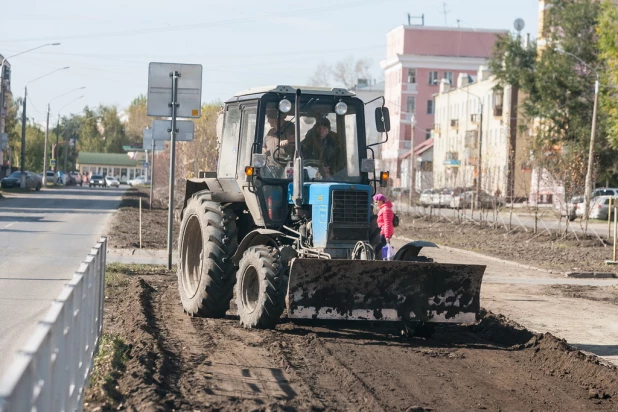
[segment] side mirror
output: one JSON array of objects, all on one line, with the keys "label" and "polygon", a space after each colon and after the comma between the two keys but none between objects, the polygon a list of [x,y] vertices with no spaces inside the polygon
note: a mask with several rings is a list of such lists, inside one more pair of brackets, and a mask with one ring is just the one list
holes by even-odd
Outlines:
[{"label": "side mirror", "polygon": [[375,108],[375,118],[377,131],[381,133],[390,131],[390,120],[389,111],[387,107],[381,107]]}]

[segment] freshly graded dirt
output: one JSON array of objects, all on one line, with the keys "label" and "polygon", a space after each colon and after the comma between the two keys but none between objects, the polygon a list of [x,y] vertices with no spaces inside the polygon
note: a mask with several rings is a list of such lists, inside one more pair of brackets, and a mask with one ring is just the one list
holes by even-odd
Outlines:
[{"label": "freshly graded dirt", "polygon": [[[125,249],[140,248],[139,242],[140,236],[139,232],[140,226],[139,199],[142,199],[142,248],[149,249],[165,249],[167,245],[168,215],[168,210],[158,202],[153,201],[153,207],[150,211],[148,188],[131,188],[125,194],[119,208],[114,217],[108,231],[108,247],[112,248]],[[179,223],[174,218],[173,241],[173,248],[177,246]]]},{"label": "freshly graded dirt", "polygon": [[443,245],[472,251],[557,272],[585,271],[616,272],[616,267],[605,266],[605,259],[612,259],[612,246],[604,247],[598,239],[594,238],[576,240],[572,238],[566,239],[551,239],[546,232],[536,235],[531,232],[520,232],[505,234],[504,230],[497,230],[472,224],[461,225],[415,218],[406,216],[401,218],[400,227],[395,230],[395,235],[403,236],[414,239],[431,241]]},{"label": "freshly graded dirt", "polygon": [[129,276],[114,274],[117,281],[107,288],[105,306],[104,332],[121,338],[129,348],[124,366],[114,375],[113,390],[107,391],[96,385],[88,390],[86,410],[111,410],[116,408],[141,411],[186,410],[354,410],[451,411],[474,410],[510,411],[618,411],[618,369],[600,363],[596,357],[585,355],[549,334],[534,334],[497,315],[486,313],[478,324],[463,326],[437,326],[430,337],[402,337],[397,325],[345,323],[301,323],[283,319],[275,330],[244,330],[231,310],[225,319],[192,318],[183,313],[178,297],[176,277],[165,269],[142,269]]}]

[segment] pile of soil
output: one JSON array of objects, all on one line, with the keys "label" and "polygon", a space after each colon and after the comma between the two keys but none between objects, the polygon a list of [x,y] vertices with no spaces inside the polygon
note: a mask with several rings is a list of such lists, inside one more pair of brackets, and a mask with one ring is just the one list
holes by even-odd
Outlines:
[{"label": "pile of soil", "polygon": [[438,244],[472,251],[499,258],[543,268],[557,272],[586,271],[613,272],[612,267],[604,265],[605,260],[612,258],[612,248],[602,246],[598,239],[575,240],[571,239],[565,239],[557,240],[550,238],[548,234],[534,234],[530,232],[516,232],[507,234],[503,231],[471,224],[462,225],[438,221],[433,221],[407,216],[402,216],[400,225],[395,232],[395,236],[403,236],[413,239],[431,241]]},{"label": "pile of soil", "polygon": [[85,410],[106,410],[119,408],[144,411],[168,410],[377,410],[440,411],[483,410],[569,410],[606,411],[618,409],[618,369],[602,364],[596,357],[583,354],[549,334],[535,334],[499,316],[487,312],[476,325],[437,325],[430,337],[402,337],[396,324],[293,322],[284,318],[275,330],[248,330],[241,328],[232,309],[224,319],[192,318],[184,314],[180,304],[175,276],[165,270],[148,268],[124,275],[116,273],[114,283],[106,289],[104,332],[125,342],[126,358],[122,367],[107,379],[105,388],[97,383],[87,390]]},{"label": "pile of soil", "polygon": [[[142,211],[141,215],[142,225],[142,248],[149,249],[167,249],[168,217],[168,208],[162,206],[160,202],[153,201],[153,208],[149,208],[149,188],[130,188],[124,195],[119,208],[111,222],[108,232],[108,247],[121,249],[130,248],[139,248],[140,211],[139,206],[139,200],[142,199]],[[172,240],[174,249],[176,248],[179,231],[179,222],[175,217]]]}]

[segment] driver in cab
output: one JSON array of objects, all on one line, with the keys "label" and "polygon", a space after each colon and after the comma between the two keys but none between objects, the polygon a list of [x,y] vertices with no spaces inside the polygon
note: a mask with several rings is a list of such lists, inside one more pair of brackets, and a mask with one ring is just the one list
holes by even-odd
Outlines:
[{"label": "driver in cab", "polygon": [[311,159],[319,161],[319,171],[324,179],[331,178],[334,174],[343,169],[344,165],[342,157],[342,151],[339,142],[339,138],[337,134],[331,130],[331,123],[326,117],[318,119],[314,128],[310,129],[302,143],[302,149],[303,157],[308,160]]},{"label": "driver in cab", "polygon": [[294,124],[285,120],[286,114],[280,112],[276,109],[268,109],[266,113],[266,118],[268,125],[265,126],[266,133],[263,146],[263,152],[270,159],[284,159],[293,156],[295,147]]}]

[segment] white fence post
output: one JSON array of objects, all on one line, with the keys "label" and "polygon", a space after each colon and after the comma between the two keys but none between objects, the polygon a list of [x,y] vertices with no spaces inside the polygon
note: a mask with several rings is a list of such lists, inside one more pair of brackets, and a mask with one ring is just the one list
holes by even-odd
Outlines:
[{"label": "white fence post", "polygon": [[75,273],[72,279],[63,289],[59,297],[51,303],[51,307],[32,335],[0,381],[0,412],[19,411],[79,411],[83,410],[84,390],[88,383],[92,371],[93,359],[98,347],[102,329],[107,242],[106,238],[101,238]]}]

